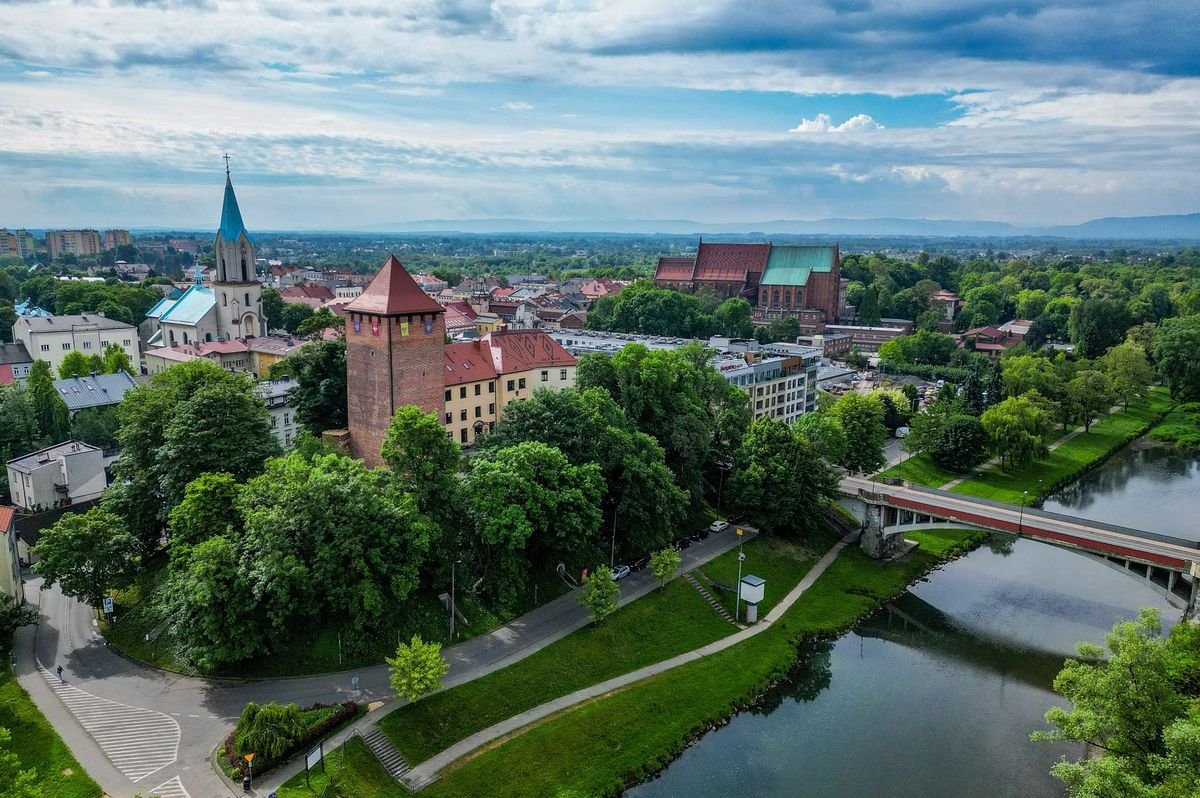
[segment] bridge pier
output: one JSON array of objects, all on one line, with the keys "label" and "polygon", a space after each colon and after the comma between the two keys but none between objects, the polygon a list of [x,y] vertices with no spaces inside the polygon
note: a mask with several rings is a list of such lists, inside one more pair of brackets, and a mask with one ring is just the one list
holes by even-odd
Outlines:
[{"label": "bridge pier", "polygon": [[860,546],[867,555],[876,559],[886,559],[894,556],[899,553],[904,537],[901,533],[886,533],[888,506],[868,503],[865,507],[864,529],[860,541]]}]

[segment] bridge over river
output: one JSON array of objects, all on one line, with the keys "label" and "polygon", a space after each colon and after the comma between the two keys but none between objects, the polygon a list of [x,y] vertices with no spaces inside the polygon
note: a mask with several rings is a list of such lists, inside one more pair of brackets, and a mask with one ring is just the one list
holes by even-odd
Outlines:
[{"label": "bridge over river", "polygon": [[1133,572],[1160,586],[1168,596],[1185,599],[1190,613],[1196,609],[1200,579],[1200,541],[1140,530],[918,486],[898,480],[878,480],[849,476],[842,479],[840,503],[854,514],[863,525],[862,547],[875,557],[890,557],[900,549],[905,532],[934,528],[971,527],[1010,533],[1081,551]]}]

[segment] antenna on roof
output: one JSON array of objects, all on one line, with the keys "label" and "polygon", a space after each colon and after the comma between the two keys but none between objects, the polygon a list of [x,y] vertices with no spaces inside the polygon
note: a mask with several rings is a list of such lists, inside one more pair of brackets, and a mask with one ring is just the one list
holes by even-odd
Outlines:
[{"label": "antenna on roof", "polygon": [[230,175],[230,168],[229,164],[230,160],[230,156],[227,152],[223,157],[225,161],[227,180]]}]

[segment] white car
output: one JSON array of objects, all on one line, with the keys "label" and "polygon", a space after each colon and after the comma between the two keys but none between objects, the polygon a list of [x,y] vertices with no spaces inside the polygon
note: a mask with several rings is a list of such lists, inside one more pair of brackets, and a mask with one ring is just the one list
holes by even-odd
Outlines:
[{"label": "white car", "polygon": [[712,532],[722,532],[729,528],[729,522],[722,520],[716,520],[710,524],[709,530]]},{"label": "white car", "polygon": [[631,571],[630,566],[623,564],[616,566],[611,572],[611,574],[613,581],[617,581],[629,575]]},{"label": "white car", "polygon": [[906,426],[900,426],[895,431],[895,438],[901,439],[907,437],[910,431],[910,428]]}]

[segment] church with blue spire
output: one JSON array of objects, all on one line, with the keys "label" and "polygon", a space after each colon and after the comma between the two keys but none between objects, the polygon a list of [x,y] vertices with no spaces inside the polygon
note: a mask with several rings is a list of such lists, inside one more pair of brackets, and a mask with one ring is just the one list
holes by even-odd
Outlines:
[{"label": "church with blue spire", "polygon": [[220,221],[214,244],[216,275],[211,287],[204,285],[200,268],[197,264],[191,285],[179,295],[165,298],[148,311],[147,318],[157,323],[157,329],[147,341],[152,346],[168,347],[219,341],[227,341],[263,335],[261,284],[256,271],[256,257],[254,244],[245,226],[233,187],[226,156],[226,180]]}]

